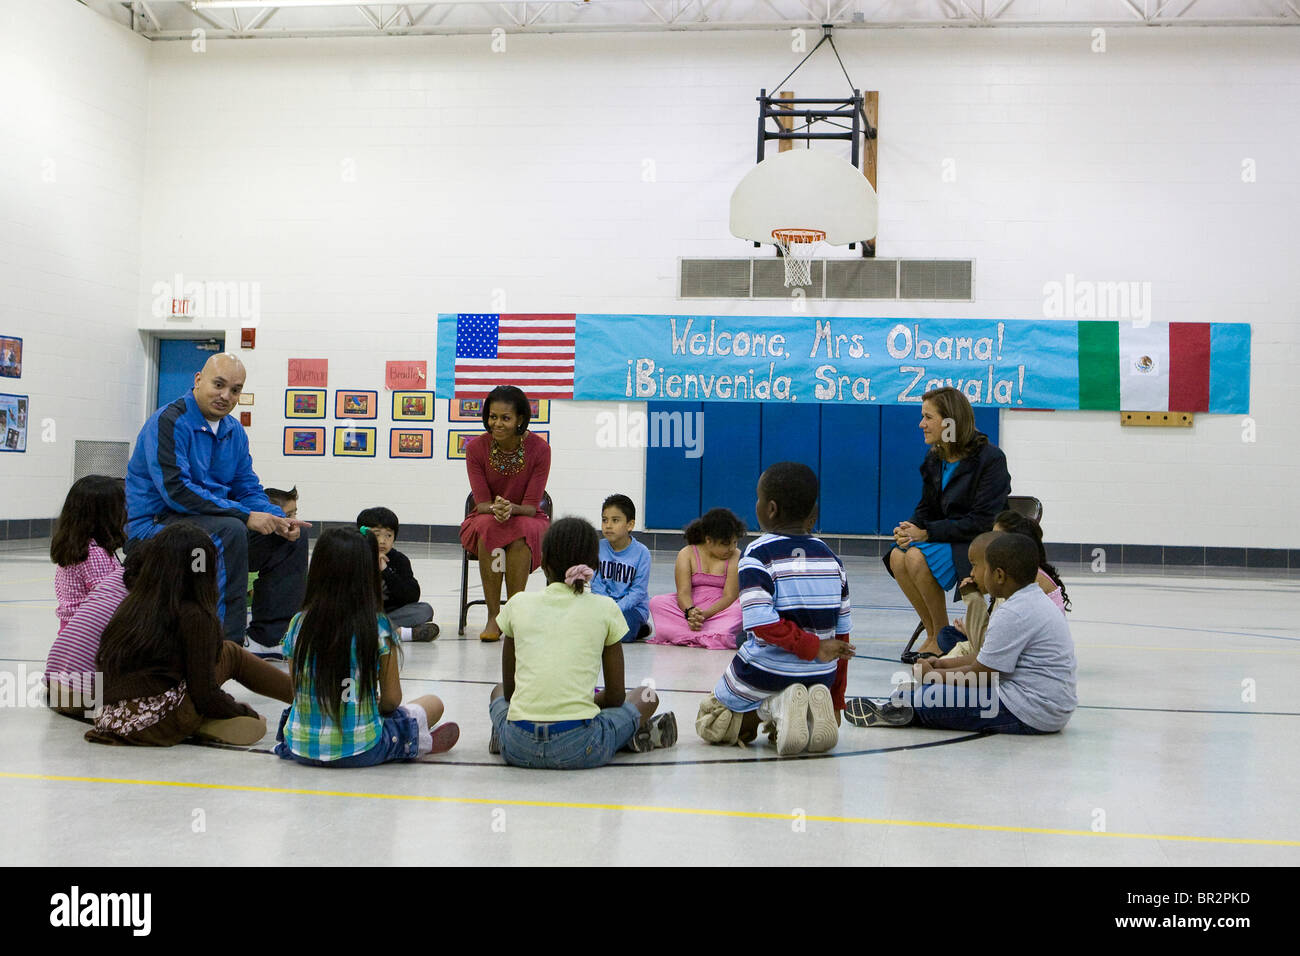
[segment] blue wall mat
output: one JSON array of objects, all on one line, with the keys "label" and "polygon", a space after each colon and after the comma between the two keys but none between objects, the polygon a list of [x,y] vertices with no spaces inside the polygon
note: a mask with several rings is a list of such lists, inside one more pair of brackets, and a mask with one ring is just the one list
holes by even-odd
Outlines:
[{"label": "blue wall mat", "polygon": [[163,339],[159,342],[158,388],[155,410],[169,404],[193,388],[194,375],[201,370],[211,356],[224,349],[224,337],[217,337],[217,349],[212,348],[213,339],[191,340]]},{"label": "blue wall mat", "polygon": [[727,507],[740,517],[748,529],[757,531],[756,498],[755,490],[760,472],[761,403],[708,403],[705,407],[704,454],[702,458],[701,509],[705,511],[717,507]]},{"label": "blue wall mat", "polygon": [[[879,533],[889,534],[898,523],[910,517],[921,496],[919,468],[927,450],[919,426],[921,410],[919,405],[909,406],[881,406],[880,447],[880,482],[878,522]],[[987,435],[995,446],[999,438],[999,408],[976,408],[975,413],[976,428]],[[1009,467],[1014,482],[1014,462],[1008,462]]]},{"label": "blue wall mat", "polygon": [[760,472],[777,461],[796,461],[804,463],[816,471],[819,459],[820,409],[813,404],[762,403],[760,407],[761,417]]},{"label": "blue wall mat", "polygon": [[[674,529],[682,527],[700,515],[701,469],[703,457],[689,458],[684,455],[685,449],[646,447],[645,501],[637,524],[638,528]],[[652,416],[657,412],[693,414],[702,411],[701,403],[647,403],[647,415]],[[711,437],[706,427],[702,449],[708,450]],[[609,489],[611,494],[620,489]],[[651,440],[647,432],[646,441]]]},{"label": "blue wall mat", "polygon": [[819,474],[821,485],[819,529],[823,534],[878,534],[878,499],[881,481],[879,456],[881,423],[881,406],[821,405],[820,446],[821,452]]}]

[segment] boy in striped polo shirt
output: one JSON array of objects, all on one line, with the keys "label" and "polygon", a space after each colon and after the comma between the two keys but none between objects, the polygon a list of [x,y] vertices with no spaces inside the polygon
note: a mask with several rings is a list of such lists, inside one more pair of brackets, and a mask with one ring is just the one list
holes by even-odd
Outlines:
[{"label": "boy in striped polo shirt", "polygon": [[710,697],[701,706],[696,728],[704,739],[718,743],[748,742],[756,738],[761,722],[780,755],[829,750],[837,743],[839,718],[847,676],[847,662],[856,650],[847,640],[852,626],[846,573],[840,560],[826,544],[810,533],[817,517],[818,478],[807,465],[781,461],[768,468],[758,480],[756,511],[764,534],[749,545],[739,563],[740,602],[746,638]]}]

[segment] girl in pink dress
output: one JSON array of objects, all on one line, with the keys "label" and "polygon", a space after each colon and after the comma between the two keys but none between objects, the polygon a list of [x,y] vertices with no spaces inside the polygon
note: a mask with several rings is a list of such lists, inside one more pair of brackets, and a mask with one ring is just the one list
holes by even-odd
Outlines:
[{"label": "girl in pink dress", "polygon": [[508,597],[525,589],[528,575],[540,566],[542,537],[550,522],[540,508],[549,476],[550,446],[542,439],[528,432],[531,404],[522,390],[513,386],[498,386],[489,393],[483,404],[482,418],[486,432],[466,445],[466,463],[475,508],[462,523],[459,536],[464,549],[477,555],[488,615],[486,626],[479,636],[482,641],[499,641],[501,632],[497,624],[503,573]]},{"label": "girl in pink dress", "polygon": [[746,530],[739,518],[727,509],[718,508],[710,511],[686,527],[685,534],[688,545],[679,552],[675,567],[676,593],[656,596],[649,603],[655,629],[647,642],[719,649],[735,649],[742,628],[737,565],[741,555],[736,544]]}]

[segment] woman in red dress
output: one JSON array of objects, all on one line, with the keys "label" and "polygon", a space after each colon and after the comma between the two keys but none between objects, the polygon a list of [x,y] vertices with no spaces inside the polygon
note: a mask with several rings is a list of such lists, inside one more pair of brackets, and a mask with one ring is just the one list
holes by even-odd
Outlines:
[{"label": "woman in red dress", "polygon": [[541,565],[541,539],[550,521],[540,508],[549,474],[550,448],[544,440],[528,432],[531,404],[522,390],[513,386],[497,386],[484,399],[482,417],[486,433],[469,442],[466,448],[467,470],[475,507],[461,525],[460,540],[466,550],[477,555],[488,615],[487,623],[479,638],[484,641],[499,641],[498,617],[503,567],[507,598],[525,589],[528,576]]}]

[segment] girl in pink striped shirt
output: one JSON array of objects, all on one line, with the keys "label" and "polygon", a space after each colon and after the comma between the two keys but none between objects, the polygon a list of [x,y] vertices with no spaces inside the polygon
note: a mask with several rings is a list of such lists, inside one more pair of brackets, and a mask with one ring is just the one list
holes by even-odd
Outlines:
[{"label": "girl in pink striped shirt", "polygon": [[59,633],[47,660],[45,676],[50,706],[63,714],[80,718],[90,717],[97,701],[94,673],[100,635],[126,594],[122,568],[113,552],[124,545],[126,513],[124,492],[121,480],[95,475],[80,478],[69,491],[53,533],[50,554],[58,567],[55,577]]}]

